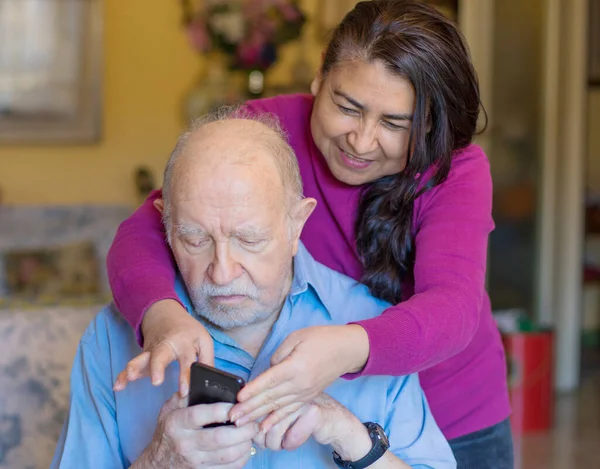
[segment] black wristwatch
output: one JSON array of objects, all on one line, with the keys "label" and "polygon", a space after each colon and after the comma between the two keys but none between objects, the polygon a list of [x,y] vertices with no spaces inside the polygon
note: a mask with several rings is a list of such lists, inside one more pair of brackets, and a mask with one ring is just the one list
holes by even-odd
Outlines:
[{"label": "black wristwatch", "polygon": [[376,423],[371,422],[362,423],[367,429],[373,445],[371,451],[363,458],[357,461],[348,461],[342,460],[338,453],[334,451],[333,454],[333,458],[338,467],[345,469],[364,469],[371,465],[381,458],[389,448],[389,442],[382,427]]}]

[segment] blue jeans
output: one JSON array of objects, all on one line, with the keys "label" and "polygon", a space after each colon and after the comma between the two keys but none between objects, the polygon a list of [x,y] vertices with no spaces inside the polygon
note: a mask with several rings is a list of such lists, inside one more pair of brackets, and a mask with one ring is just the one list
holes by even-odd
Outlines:
[{"label": "blue jeans", "polygon": [[457,469],[514,469],[514,463],[512,434],[509,419],[492,426],[448,441],[449,442],[457,462]]}]

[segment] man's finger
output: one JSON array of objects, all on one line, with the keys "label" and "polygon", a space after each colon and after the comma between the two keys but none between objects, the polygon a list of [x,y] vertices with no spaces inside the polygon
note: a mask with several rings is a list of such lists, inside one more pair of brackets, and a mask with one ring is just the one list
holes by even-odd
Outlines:
[{"label": "man's finger", "polygon": [[[261,395],[264,400],[269,398],[265,391],[272,390],[295,377],[295,373],[292,367],[285,366],[285,364],[281,364],[273,367],[267,370],[245,386],[238,394],[238,401],[243,403]],[[259,401],[262,406],[268,402],[263,401]],[[273,395],[273,400],[280,396]],[[252,408],[258,407],[255,403]]]},{"label": "man's finger", "polygon": [[298,448],[304,444],[311,436],[315,429],[318,422],[318,414],[319,410],[314,406],[309,406],[298,418],[285,434],[282,444],[283,449],[290,451]]},{"label": "man's finger", "polygon": [[187,406],[187,399],[183,399],[175,392],[165,403],[161,409],[159,416],[160,418],[173,412],[179,409],[185,409]]},{"label": "man's finger", "polygon": [[197,467],[208,465],[211,467],[222,469],[231,468],[242,468],[251,456],[250,450],[251,452],[252,441],[245,441],[241,443],[214,451],[206,452],[202,458],[202,462]]},{"label": "man's finger", "polygon": [[250,443],[260,432],[259,426],[256,422],[252,422],[242,427],[224,426],[203,430],[203,436],[201,437],[206,450],[215,450],[229,447],[245,443]]},{"label": "man's finger", "polygon": [[285,406],[284,406],[278,410],[271,413],[261,422],[261,426],[262,432],[267,432],[273,427],[281,422],[285,418],[301,409],[305,404],[301,402],[294,402],[290,404]]},{"label": "man's finger", "polygon": [[297,412],[288,415],[281,421],[276,425],[271,428],[266,434],[265,439],[265,443],[267,448],[273,451],[278,451],[283,449],[282,444],[286,433],[290,427],[299,416]]},{"label": "man's finger", "polygon": [[161,385],[164,379],[164,372],[166,367],[177,358],[175,351],[167,341],[163,341],[151,351],[150,366],[151,380],[153,385]]},{"label": "man's finger", "polygon": [[217,403],[213,404],[198,404],[181,410],[181,423],[182,427],[188,430],[200,429],[207,425],[215,423],[226,423],[229,419],[229,412],[233,405],[229,403]]}]

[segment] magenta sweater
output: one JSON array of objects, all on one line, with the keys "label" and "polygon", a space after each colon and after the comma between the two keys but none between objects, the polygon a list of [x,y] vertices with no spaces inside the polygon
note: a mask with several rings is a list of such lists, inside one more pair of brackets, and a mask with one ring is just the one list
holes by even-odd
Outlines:
[{"label": "magenta sweater", "polygon": [[[419,371],[421,383],[438,424],[449,439],[491,426],[507,418],[510,412],[508,399],[504,350],[491,313],[490,301],[484,287],[488,236],[493,227],[491,215],[492,189],[488,159],[479,147],[473,145],[455,154],[450,174],[445,182],[422,195],[416,200],[413,225],[416,257],[413,280],[405,285],[405,301],[383,312],[380,317],[360,322],[369,335],[370,356],[362,375],[403,375]],[[302,235],[302,241],[317,261],[359,280],[361,268],[355,247],[353,226],[360,188],[345,185],[333,177],[311,137],[309,121],[313,100],[309,95],[289,95],[249,102],[250,110],[270,112],[278,116],[297,155],[304,184],[305,195],[317,199],[317,208],[308,221]],[[174,289],[175,266],[162,229],[160,217],[151,202],[161,194],[157,191],[120,227],[107,259],[110,282],[117,306],[138,334],[143,314],[150,305],[161,299],[177,299]]]}]

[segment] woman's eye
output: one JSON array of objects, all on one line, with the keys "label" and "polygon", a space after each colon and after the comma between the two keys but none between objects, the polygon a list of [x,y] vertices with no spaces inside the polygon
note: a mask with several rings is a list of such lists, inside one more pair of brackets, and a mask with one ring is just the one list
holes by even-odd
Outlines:
[{"label": "woman's eye", "polygon": [[398,131],[402,130],[406,130],[408,129],[404,126],[397,125],[387,121],[383,121],[383,125],[387,128],[391,130]]},{"label": "woman's eye", "polygon": [[358,115],[358,111],[354,109],[349,108],[341,105],[338,105],[338,107],[342,113],[349,115]]}]

